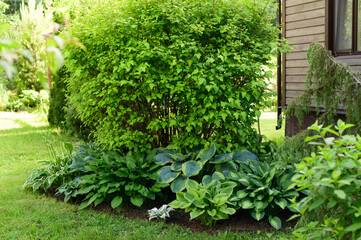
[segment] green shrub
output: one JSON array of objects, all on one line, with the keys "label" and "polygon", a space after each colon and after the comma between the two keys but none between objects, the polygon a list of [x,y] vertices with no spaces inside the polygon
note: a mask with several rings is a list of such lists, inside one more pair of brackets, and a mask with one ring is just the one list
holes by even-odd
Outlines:
[{"label": "green shrub", "polygon": [[[317,146],[317,153],[313,152],[310,156],[305,158],[301,163],[297,164],[297,174],[293,181],[303,190],[307,191],[307,196],[297,205],[302,216],[301,221],[313,221],[308,226],[294,234],[303,239],[311,239],[319,233],[321,228],[323,233],[330,237],[336,236],[339,239],[358,239],[361,235],[361,147],[361,136],[343,135],[343,133],[353,125],[344,123],[340,119],[334,129],[330,126],[324,127],[316,123],[309,128],[315,134],[311,137],[306,138],[306,141]],[[330,225],[334,225],[334,231],[326,231]],[[327,219],[321,225],[320,221],[321,219]]]},{"label": "green shrub", "polygon": [[48,116],[47,116],[49,124],[54,127],[58,127],[60,128],[69,135],[88,141],[92,141],[92,136],[90,135],[92,127],[86,125],[78,118],[78,114],[73,105],[70,101],[68,95],[68,90],[66,82],[65,82],[68,75],[67,69],[63,66],[53,78],[54,82],[52,87],[50,90],[50,102]]},{"label": "green shrub", "polygon": [[87,7],[82,9],[73,24],[72,33],[86,47],[87,51],[72,47],[66,50],[66,65],[70,73],[68,81],[71,93],[70,98],[80,118],[85,124],[94,126],[94,135],[99,143],[110,149],[115,147],[126,146],[132,149],[136,148],[147,149],[168,146],[171,142],[181,147],[196,146],[210,142],[214,142],[222,146],[222,151],[233,151],[244,147],[251,150],[257,149],[258,137],[253,125],[266,103],[263,94],[267,86],[265,79],[271,75],[263,66],[271,64],[271,56],[278,53],[277,28],[271,24],[273,5],[267,5],[268,1],[233,0],[229,1],[197,0],[158,0],[124,1],[87,2]]},{"label": "green shrub", "polygon": [[64,83],[64,79],[66,76],[66,71],[65,67],[64,67],[59,70],[59,71],[55,77],[54,75],[53,81],[53,85],[51,89],[50,90],[49,108],[48,117],[48,121],[51,126],[59,127],[63,127],[64,126],[65,116],[65,112],[64,108],[66,105],[67,101],[66,97],[67,89],[65,81]]},{"label": "green shrub", "polygon": [[26,109],[23,103],[19,97],[15,92],[7,91],[7,98],[8,96],[7,104],[5,110],[17,112]]},{"label": "green shrub", "polygon": [[53,0],[53,6],[54,10],[53,14],[54,22],[64,25],[68,24],[70,20],[74,19],[76,10],[80,3],[84,4],[84,2],[80,0]]},{"label": "green shrub", "polygon": [[310,131],[308,130],[304,130],[299,133],[285,140],[285,142],[280,146],[279,146],[274,155],[272,162],[276,163],[282,166],[292,165],[296,163],[300,163],[303,159],[311,154],[315,149],[315,147],[313,146],[308,145],[305,141],[306,138],[310,135]]},{"label": "green shrub", "polygon": [[8,92],[4,85],[1,82],[0,84],[0,111],[1,111],[5,110],[8,104]]},{"label": "green shrub", "polygon": [[43,90],[40,92],[39,92],[32,90],[23,90],[20,95],[20,98],[24,106],[31,108],[33,108],[37,107],[46,101],[48,101],[48,96],[47,92]]},{"label": "green shrub", "polygon": [[78,113],[74,106],[71,102],[67,96],[66,104],[63,108],[65,112],[65,117],[64,115],[65,120],[63,125],[62,128],[68,135],[76,137],[82,139],[86,141],[93,141],[94,139],[92,135],[91,136],[91,131],[95,128],[90,125],[85,125],[85,123],[78,117]]},{"label": "green shrub", "polygon": [[32,90],[39,91],[44,89],[46,81],[45,76],[47,76],[47,60],[52,51],[48,48],[46,39],[44,34],[49,34],[54,31],[54,24],[52,20],[52,11],[47,4],[41,4],[34,0],[30,0],[21,5],[20,12],[14,28],[20,34],[14,34],[14,39],[21,44],[22,48],[27,49],[30,56],[32,56],[33,61],[30,61],[26,58],[21,58],[16,62],[17,69],[21,70],[14,78],[20,93],[23,90]]},{"label": "green shrub", "polygon": [[38,92],[34,90],[23,90],[19,95],[14,92],[10,91],[6,91],[6,95],[2,98],[6,100],[6,103],[4,100],[4,110],[15,111],[15,112],[23,110],[26,110],[31,111],[43,108],[43,109],[47,109],[47,108],[49,104],[49,99],[48,92],[44,90],[42,90]]},{"label": "green shrub", "polygon": [[186,212],[190,212],[190,218],[193,219],[198,218],[204,225],[214,227],[217,220],[228,219],[228,215],[233,215],[236,211],[234,207],[227,202],[233,193],[233,189],[237,184],[233,182],[221,181],[216,177],[211,177],[206,175],[200,184],[193,180],[186,181],[186,192],[177,192],[177,199],[170,203],[169,206],[173,208],[185,209]]}]

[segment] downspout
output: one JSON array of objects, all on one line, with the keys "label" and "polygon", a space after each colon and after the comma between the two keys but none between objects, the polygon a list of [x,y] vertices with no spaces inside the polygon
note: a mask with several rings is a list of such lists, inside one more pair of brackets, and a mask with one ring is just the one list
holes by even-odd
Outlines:
[{"label": "downspout", "polygon": [[[281,67],[282,61],[282,56],[281,52],[278,53],[277,62],[277,123],[276,130],[278,130],[282,128],[282,121],[280,121],[281,116],[282,112],[282,85],[282,65]],[[280,31],[279,35],[279,39],[283,38],[282,37],[282,31],[281,33],[282,27],[282,0],[278,0],[278,24]]]}]

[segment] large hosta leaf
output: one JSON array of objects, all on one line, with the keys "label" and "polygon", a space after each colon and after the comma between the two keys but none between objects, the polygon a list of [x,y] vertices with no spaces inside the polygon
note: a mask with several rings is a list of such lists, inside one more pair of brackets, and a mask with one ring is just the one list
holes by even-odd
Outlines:
[{"label": "large hosta leaf", "polygon": [[265,204],[261,201],[255,201],[254,204],[254,206],[257,211],[261,211],[265,209],[265,208],[268,204],[267,205]]},{"label": "large hosta leaf", "polygon": [[176,153],[178,154],[174,154],[171,156],[174,161],[184,161],[190,158],[191,154],[184,155],[180,153]]},{"label": "large hosta leaf", "polygon": [[200,160],[203,164],[213,157],[216,151],[216,148],[214,143],[212,143],[209,147],[201,150],[198,155],[196,159],[200,159]]},{"label": "large hosta leaf", "polygon": [[270,215],[269,218],[269,222],[275,229],[279,230],[282,226],[282,224],[280,218],[276,217],[276,216],[274,217]]},{"label": "large hosta leaf", "polygon": [[170,166],[165,166],[159,170],[158,175],[157,181],[160,183],[169,183],[173,181],[180,173],[181,172],[175,172],[171,170]]},{"label": "large hosta leaf", "polygon": [[263,211],[260,212],[256,211],[252,211],[251,213],[252,217],[258,221],[262,219],[265,215],[265,212]]},{"label": "large hosta leaf", "polygon": [[196,181],[191,179],[187,179],[186,184],[186,188],[192,190],[197,190],[199,187],[199,183]]},{"label": "large hosta leaf", "polygon": [[115,196],[111,202],[111,207],[114,208],[115,208],[119,207],[122,203],[123,199],[121,196],[116,196],[116,198]]},{"label": "large hosta leaf", "polygon": [[178,161],[174,162],[171,166],[171,170],[176,171],[181,171],[182,167],[182,166],[184,162],[180,161]]},{"label": "large hosta leaf", "polygon": [[210,160],[210,163],[218,164],[226,162],[232,159],[233,157],[233,153],[228,153],[220,155],[219,155],[214,158]]},{"label": "large hosta leaf", "polygon": [[160,153],[162,154],[158,154],[155,158],[154,161],[157,163],[163,164],[173,161],[172,156],[171,158],[171,154],[167,153]]},{"label": "large hosta leaf", "polygon": [[249,199],[243,199],[241,202],[240,206],[244,209],[250,209],[254,207],[254,206],[253,202]]},{"label": "large hosta leaf", "polygon": [[200,162],[192,161],[188,161],[182,165],[182,170],[185,176],[189,177],[197,175],[201,170],[203,166],[204,165]]},{"label": "large hosta leaf", "polygon": [[233,160],[239,162],[246,162],[251,160],[258,161],[259,161],[257,156],[253,153],[249,151],[245,150],[243,150],[236,152],[233,156]]},{"label": "large hosta leaf", "polygon": [[187,180],[188,178],[182,175],[178,176],[172,183],[171,186],[171,190],[176,193],[177,192],[179,192],[185,189]]},{"label": "large hosta leaf", "polygon": [[143,199],[141,196],[132,196],[130,200],[133,205],[140,207],[143,203],[144,200]]},{"label": "large hosta leaf", "polygon": [[215,167],[217,171],[222,173],[225,177],[227,177],[231,176],[231,172],[236,171],[238,169],[237,164],[232,161],[228,161],[230,162],[226,162],[218,164],[217,163],[216,167]]},{"label": "large hosta leaf", "polygon": [[280,199],[275,199],[274,201],[277,205],[283,209],[288,206],[288,204],[287,200],[283,198],[278,198]]},{"label": "large hosta leaf", "polygon": [[237,198],[241,199],[240,200],[248,196],[248,194],[247,190],[244,189],[242,190],[237,191],[237,195],[236,193]]},{"label": "large hosta leaf", "polygon": [[195,210],[191,212],[190,215],[190,219],[192,219],[196,218],[201,215],[206,211],[204,210]]}]

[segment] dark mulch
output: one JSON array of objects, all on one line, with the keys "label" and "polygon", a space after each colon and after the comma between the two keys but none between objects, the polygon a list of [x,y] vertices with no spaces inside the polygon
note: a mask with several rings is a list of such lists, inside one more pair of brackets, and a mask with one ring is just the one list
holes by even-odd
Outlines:
[{"label": "dark mulch", "polygon": [[[259,231],[271,232],[276,230],[268,223],[268,218],[265,218],[260,221],[254,219],[247,210],[238,210],[235,214],[230,216],[228,220],[220,220],[214,228],[206,227],[196,220],[189,221],[190,217],[189,213],[187,213],[180,211],[174,211],[170,213],[171,217],[166,220],[166,224],[174,224],[179,226],[182,228],[188,228],[195,232],[207,232],[212,234],[227,231],[237,232],[244,231]],[[148,217],[147,210],[153,208],[155,205],[147,206],[143,206],[139,208],[133,206],[129,206],[120,210],[113,209],[108,203],[103,203],[92,208],[97,211],[113,215],[120,216],[135,220],[143,220],[148,221]],[[298,220],[286,221],[294,214],[286,209],[278,215],[282,221],[283,225],[281,231],[284,231],[288,228],[293,228]],[[55,195],[55,188],[52,187],[48,192],[50,196],[54,197],[59,201],[64,201],[64,195]],[[69,203],[78,205],[81,201],[69,201]],[[160,205],[154,207],[160,207]],[[156,219],[151,221],[157,221]]]}]

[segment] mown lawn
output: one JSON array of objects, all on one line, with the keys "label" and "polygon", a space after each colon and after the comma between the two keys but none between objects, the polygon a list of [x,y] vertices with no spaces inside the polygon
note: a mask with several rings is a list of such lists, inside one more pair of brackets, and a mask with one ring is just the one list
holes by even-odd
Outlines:
[{"label": "mown lawn", "polygon": [[[45,122],[38,120],[35,115],[24,113],[8,113],[0,112],[0,239],[203,239],[279,239],[283,237],[288,240],[292,236],[281,232],[265,233],[236,233],[226,232],[215,235],[193,233],[189,230],[180,228],[176,226],[170,226],[160,222],[137,221],[97,212],[93,210],[78,210],[77,206],[58,201],[42,194],[25,191],[21,188],[29,171],[38,166],[37,160],[48,159],[46,141],[60,141],[66,139],[54,130],[50,129]],[[263,121],[267,128],[274,128],[271,123],[276,120],[267,119]],[[277,132],[281,137],[283,132]]]}]

